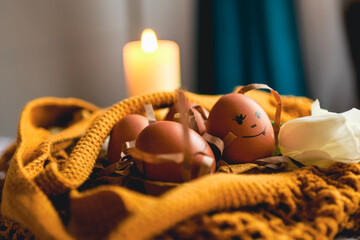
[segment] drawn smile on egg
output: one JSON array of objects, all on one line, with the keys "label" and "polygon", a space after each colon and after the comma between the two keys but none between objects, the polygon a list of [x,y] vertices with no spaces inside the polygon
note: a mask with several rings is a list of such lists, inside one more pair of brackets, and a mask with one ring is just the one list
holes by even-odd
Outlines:
[{"label": "drawn smile on egg", "polygon": [[250,136],[242,136],[242,138],[251,138],[256,137],[262,135],[264,135],[265,137],[266,133],[266,126],[265,124],[264,130],[258,134]]}]

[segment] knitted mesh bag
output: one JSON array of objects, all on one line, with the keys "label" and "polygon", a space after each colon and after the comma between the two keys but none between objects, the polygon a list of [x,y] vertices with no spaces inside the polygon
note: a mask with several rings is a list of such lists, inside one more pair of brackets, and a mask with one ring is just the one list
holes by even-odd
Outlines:
[{"label": "knitted mesh bag", "polygon": [[[344,230],[359,231],[360,215],[360,169],[358,164],[335,164],[326,170],[313,167],[303,167],[290,172],[268,172],[236,174],[219,172],[174,186],[161,194],[146,194],[118,184],[101,184],[88,188],[84,187],[91,177],[101,153],[101,149],[114,124],[128,114],[141,113],[145,104],[152,104],[155,109],[167,108],[178,100],[175,92],[160,92],[126,99],[106,109],[101,109],[87,102],[77,99],[42,98],[29,102],[21,114],[16,145],[11,146],[1,158],[1,169],[7,171],[1,201],[0,236],[3,238],[76,239],[260,239],[332,239],[339,232]],[[311,100],[302,97],[283,96],[282,122],[310,114]],[[276,103],[270,94],[260,91],[252,91],[247,94],[256,100],[265,110],[272,120],[274,117]],[[189,101],[197,103],[209,110],[220,96],[200,95],[186,92],[186,97]],[[133,186],[140,183],[133,180]]]}]

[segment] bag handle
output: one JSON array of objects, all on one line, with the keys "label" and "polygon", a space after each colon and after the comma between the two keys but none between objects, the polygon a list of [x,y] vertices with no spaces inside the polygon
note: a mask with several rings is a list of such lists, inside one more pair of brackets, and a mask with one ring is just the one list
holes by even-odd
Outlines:
[{"label": "bag handle", "polygon": [[[129,114],[139,114],[143,113],[145,104],[152,104],[155,109],[169,107],[177,101],[177,97],[176,92],[159,92],[155,93],[132,97],[119,102],[111,107],[100,116],[94,120],[94,121],[77,143],[66,162],[61,168],[54,162],[50,162],[35,178],[37,185],[46,193],[50,195],[55,195],[63,193],[76,188],[83,184],[90,175],[94,166],[101,148],[106,138],[109,134],[116,122]],[[220,96],[200,95],[184,91],[186,100],[200,104],[209,110]]]}]

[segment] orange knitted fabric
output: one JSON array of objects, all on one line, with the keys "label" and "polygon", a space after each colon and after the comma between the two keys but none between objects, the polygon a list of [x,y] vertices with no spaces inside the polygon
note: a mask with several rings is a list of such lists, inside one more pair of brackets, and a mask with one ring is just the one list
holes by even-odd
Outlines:
[{"label": "orange knitted fabric", "polygon": [[[127,114],[143,112],[143,105],[150,103],[157,109],[168,107],[176,101],[176,92],[162,92],[125,99],[108,109],[104,110],[78,99],[67,99],[45,98],[35,100],[29,103],[22,112],[19,125],[16,150],[12,157],[3,188],[1,212],[8,219],[12,219],[41,239],[146,239],[150,238],[169,239],[207,238],[236,239],[331,239],[339,232],[345,229],[358,231],[360,212],[360,167],[356,164],[335,164],[331,168],[322,170],[315,167],[306,167],[290,172],[251,174],[216,173],[177,186],[158,196],[147,195],[118,185],[101,185],[89,188],[83,188],[91,177],[102,146],[115,123]],[[283,97],[283,107],[282,122],[309,114],[311,101],[307,98]],[[261,104],[272,119],[276,104],[269,93],[258,91],[253,91],[248,94]],[[202,105],[209,110],[216,101],[219,96],[208,96],[186,93],[188,100]],[[0,161],[5,162],[9,158],[3,157]]]}]

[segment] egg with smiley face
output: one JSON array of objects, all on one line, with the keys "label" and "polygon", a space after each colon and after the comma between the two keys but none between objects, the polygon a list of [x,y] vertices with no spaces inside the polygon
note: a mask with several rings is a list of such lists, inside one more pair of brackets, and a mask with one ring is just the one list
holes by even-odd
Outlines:
[{"label": "egg with smiley face", "polygon": [[227,134],[231,132],[236,136],[236,139],[229,144],[225,146],[223,153],[223,159],[229,163],[244,163],[251,162],[257,159],[271,156],[274,150],[275,144],[275,134],[270,119],[262,107],[253,99],[241,93],[231,93],[221,97],[215,104],[211,110],[207,122],[207,132],[214,136],[224,139]]}]

